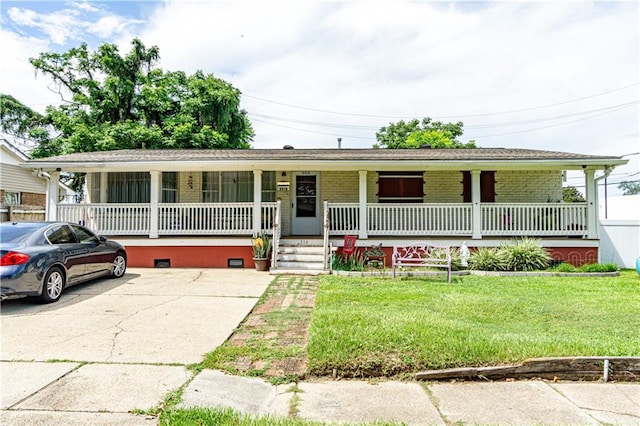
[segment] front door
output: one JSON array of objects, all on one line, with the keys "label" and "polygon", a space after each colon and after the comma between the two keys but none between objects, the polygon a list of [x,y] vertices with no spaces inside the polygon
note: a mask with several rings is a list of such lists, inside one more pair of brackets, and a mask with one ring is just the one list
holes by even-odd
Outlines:
[{"label": "front door", "polygon": [[292,206],[292,235],[320,235],[320,207],[318,189],[318,173],[310,172],[303,172],[294,174],[294,190]]}]

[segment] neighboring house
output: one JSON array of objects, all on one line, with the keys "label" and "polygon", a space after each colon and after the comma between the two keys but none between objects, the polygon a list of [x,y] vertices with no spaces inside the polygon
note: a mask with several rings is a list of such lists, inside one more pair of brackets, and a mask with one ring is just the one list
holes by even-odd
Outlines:
[{"label": "neighboring house", "polygon": [[[48,218],[84,223],[98,232],[115,238],[126,245],[131,266],[225,267],[252,266],[251,235],[264,230],[274,235],[274,270],[307,268],[328,269],[329,246],[341,246],[345,235],[357,235],[359,248],[381,244],[389,262],[392,245],[421,241],[457,246],[465,242],[468,247],[497,246],[512,238],[526,236],[539,238],[557,259],[577,264],[597,261],[599,247],[597,181],[628,160],[611,156],[598,156],[524,149],[285,149],[219,150],[127,150],[73,154],[29,161],[27,167],[51,174],[51,186],[60,172],[87,172],[86,203],[61,205],[50,198],[48,205]],[[583,203],[562,203],[562,176],[565,170],[584,171],[587,202]]]},{"label": "neighboring house", "polygon": [[[44,219],[45,215],[44,211],[47,198],[47,179],[49,175],[45,173],[38,173],[22,167],[30,158],[12,144],[4,139],[0,139],[0,208],[3,220],[23,220]],[[58,181],[57,186],[58,202],[73,202],[75,198],[75,191]]]}]

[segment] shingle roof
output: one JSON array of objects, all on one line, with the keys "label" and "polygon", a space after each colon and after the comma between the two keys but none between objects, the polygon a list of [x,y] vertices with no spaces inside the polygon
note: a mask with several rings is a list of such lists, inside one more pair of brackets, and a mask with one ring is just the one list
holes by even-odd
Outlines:
[{"label": "shingle roof", "polygon": [[227,161],[232,160],[245,161],[249,160],[282,161],[386,161],[481,161],[567,160],[620,160],[622,157],[588,155],[554,151],[547,151],[528,149],[494,148],[479,148],[475,149],[293,149],[203,150],[168,150],[164,149],[134,150],[120,150],[70,154],[28,161],[33,165],[53,162],[68,163],[156,162]]}]

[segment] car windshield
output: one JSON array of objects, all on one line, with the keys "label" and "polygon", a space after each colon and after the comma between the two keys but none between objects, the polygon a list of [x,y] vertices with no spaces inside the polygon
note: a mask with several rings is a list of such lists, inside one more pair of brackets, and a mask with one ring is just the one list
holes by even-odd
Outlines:
[{"label": "car windshield", "polygon": [[34,231],[42,226],[42,224],[21,223],[21,224],[4,223],[0,227],[0,243],[17,243],[24,242]]}]

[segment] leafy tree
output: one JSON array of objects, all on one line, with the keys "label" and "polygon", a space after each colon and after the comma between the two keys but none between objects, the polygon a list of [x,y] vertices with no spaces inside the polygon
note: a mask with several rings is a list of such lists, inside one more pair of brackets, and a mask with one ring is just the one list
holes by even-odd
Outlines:
[{"label": "leafy tree", "polygon": [[633,195],[640,194],[640,182],[636,181],[624,181],[624,182],[619,183],[618,188],[623,190],[623,195]]},{"label": "leafy tree", "polygon": [[584,202],[586,201],[582,193],[578,191],[577,187],[571,186],[565,186],[567,187],[563,187],[563,201],[566,202]]},{"label": "leafy tree", "polygon": [[35,158],[65,153],[138,148],[249,148],[253,137],[253,131],[245,111],[240,109],[240,91],[225,81],[199,71],[189,76],[181,71],[165,71],[156,67],[160,50],[154,46],[147,49],[139,39],[133,39],[131,50],[123,56],[114,44],[104,44],[91,53],[85,43],[64,53],[43,53],[29,60],[37,71],[52,79],[64,103],[59,106],[48,106],[41,122],[48,125],[57,133],[55,137],[41,138],[37,148],[31,153]]},{"label": "leafy tree", "polygon": [[451,123],[445,123],[438,121],[432,121],[430,117],[426,117],[421,120],[415,119],[408,122],[401,120],[396,123],[391,123],[387,126],[383,127],[376,134],[376,138],[378,142],[377,146],[393,149],[414,148],[418,148],[428,144],[431,148],[476,148],[475,140],[471,140],[467,143],[460,142],[459,139],[463,133],[463,122]]},{"label": "leafy tree", "polygon": [[19,144],[24,146],[27,150],[31,150],[40,141],[47,140],[49,136],[49,129],[47,129],[45,118],[40,114],[22,103],[12,96],[7,94],[0,93],[0,129],[4,134],[19,140]]}]

